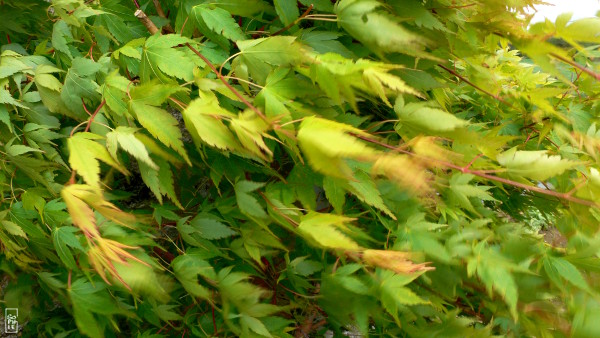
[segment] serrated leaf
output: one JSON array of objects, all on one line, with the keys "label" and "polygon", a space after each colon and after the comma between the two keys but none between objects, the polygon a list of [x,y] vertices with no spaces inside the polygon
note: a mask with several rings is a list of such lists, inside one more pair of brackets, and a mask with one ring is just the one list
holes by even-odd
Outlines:
[{"label": "serrated leaf", "polygon": [[176,119],[166,111],[160,108],[132,101],[131,104],[132,109],[139,123],[164,144],[172,148],[184,158],[188,164],[191,164],[182,142],[182,135]]},{"label": "serrated leaf", "polygon": [[589,286],[582,274],[574,265],[565,259],[558,257],[554,257],[548,256],[544,261],[544,269],[554,283],[560,288],[564,287],[562,280],[557,276],[560,276],[573,285],[585,291],[591,291]]},{"label": "serrated leaf", "polygon": [[105,147],[94,141],[102,138],[100,136],[86,132],[80,132],[67,139],[67,143],[70,151],[69,160],[72,169],[77,170],[78,174],[81,175],[88,184],[94,187],[99,187],[100,173],[100,168],[98,159],[108,164],[126,174],[126,169],[119,165],[111,156]]},{"label": "serrated leaf", "polygon": [[354,137],[347,134],[352,133],[363,135],[364,133],[358,129],[345,124],[314,117],[310,117],[304,119],[300,127],[297,138],[301,149],[314,169],[327,175],[342,178],[348,178],[352,177],[352,171],[348,165],[344,161],[345,158],[368,158],[374,155],[376,152]]},{"label": "serrated leaf", "polygon": [[437,132],[448,132],[468,126],[468,122],[458,118],[452,114],[440,109],[428,107],[420,103],[410,103],[406,105],[401,105],[397,102],[394,108],[399,118],[401,124],[413,129],[418,132],[422,131]]},{"label": "serrated leaf", "polygon": [[238,234],[229,227],[222,223],[214,219],[200,215],[191,221],[190,220],[190,225],[198,232],[201,237],[211,240],[224,238],[233,236]]},{"label": "serrated leaf", "polygon": [[198,283],[198,276],[200,276],[214,280],[216,276],[214,271],[211,265],[203,259],[185,254],[187,255],[181,255],[174,259],[171,263],[175,276],[186,290],[188,292],[192,295],[206,299],[210,299],[210,293],[208,289]]},{"label": "serrated leaf", "polygon": [[133,156],[138,160],[145,163],[149,167],[157,171],[158,167],[149,156],[149,154],[144,144],[135,137],[135,133],[138,129],[122,126],[118,126],[118,127],[106,135],[107,141],[106,139],[107,149],[113,158],[117,158],[117,150],[118,146]]},{"label": "serrated leaf", "polygon": [[7,231],[10,234],[21,237],[26,238],[28,238],[26,234],[20,226],[13,222],[6,220],[1,220],[0,223],[2,225],[2,229]]},{"label": "serrated leaf", "polygon": [[190,42],[187,38],[181,36],[176,34],[170,34],[168,35],[154,35],[148,38],[143,48],[140,75],[141,78],[144,82],[154,78],[162,79],[164,74],[188,81],[193,80],[193,70],[195,66],[193,61],[187,57],[185,53],[173,47]]},{"label": "serrated leaf", "polygon": [[264,183],[260,183],[248,181],[238,181],[235,185],[236,200],[239,208],[242,212],[254,217],[262,218],[266,218],[267,215],[263,208],[258,201],[257,198],[249,193],[252,192],[264,186]]},{"label": "serrated leaf", "polygon": [[274,0],[275,8],[281,22],[285,25],[289,25],[300,16],[300,14],[296,0]]},{"label": "serrated leaf", "polygon": [[559,155],[547,155],[547,151],[523,151],[519,150],[515,147],[497,156],[498,163],[507,168],[509,174],[515,175],[542,181],[561,174],[566,170],[574,167],[578,163],[567,160],[563,160]]},{"label": "serrated leaf", "polygon": [[217,34],[225,37],[230,40],[235,41],[246,39],[245,35],[242,31],[240,27],[228,11],[218,7],[211,8],[209,5],[200,5],[193,8],[198,12],[208,28]]},{"label": "serrated leaf", "polygon": [[302,234],[312,239],[325,248],[336,249],[356,250],[359,249],[358,244],[341,232],[338,228],[353,220],[352,218],[344,217],[331,214],[325,214],[313,212],[310,212],[303,217],[297,229]]},{"label": "serrated leaf", "polygon": [[241,318],[241,322],[243,326],[247,326],[250,330],[262,336],[268,337],[272,337],[272,336],[268,330],[262,322],[258,319],[250,316],[244,315]]},{"label": "serrated leaf", "polygon": [[222,149],[234,150],[240,147],[233,134],[221,120],[224,117],[230,117],[234,115],[221,107],[217,101],[216,97],[207,95],[201,95],[201,97],[191,102],[183,112],[183,114],[188,130],[190,130],[195,139],[199,139],[212,146]]},{"label": "serrated leaf", "polygon": [[82,98],[85,98],[95,102],[99,101],[100,96],[97,90],[99,87],[95,80],[94,76],[102,67],[102,65],[86,58],[75,58],[70,69],[68,70],[65,81],[61,91],[61,99],[69,109],[82,117],[86,116],[85,110],[83,109],[82,102]]},{"label": "serrated leaf", "polygon": [[69,226],[59,227],[55,228],[52,232],[52,238],[54,246],[59,257],[66,267],[73,270],[77,270],[78,269],[75,261],[73,257],[73,254],[69,247],[76,248],[83,250],[83,249],[74,233],[79,229]]},{"label": "serrated leaf", "polygon": [[376,0],[341,0],[335,7],[335,12],[338,16],[337,20],[342,28],[355,38],[371,48],[375,52],[380,55],[391,52],[398,52],[413,55],[427,56],[423,51],[423,47],[428,43],[428,39],[412,32],[403,27],[397,18],[393,17],[388,11],[375,11],[384,5]]},{"label": "serrated leaf", "polygon": [[377,187],[369,175],[361,170],[354,171],[354,180],[347,181],[350,187],[349,191],[358,197],[362,201],[382,211],[393,219],[397,218],[385,204]]}]

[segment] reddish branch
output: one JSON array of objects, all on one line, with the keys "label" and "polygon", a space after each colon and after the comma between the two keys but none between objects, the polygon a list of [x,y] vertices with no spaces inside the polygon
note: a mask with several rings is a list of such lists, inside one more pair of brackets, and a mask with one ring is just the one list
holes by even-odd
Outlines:
[{"label": "reddish branch", "polygon": [[225,78],[206,57],[188,43],[186,43],[186,46],[203,60],[209,67],[217,76],[225,86],[249,108],[252,110],[265,121],[268,121],[267,117],[257,108],[253,105],[240,93],[232,86],[228,82]]},{"label": "reddish branch", "polygon": [[88,122],[84,131],[87,132],[88,132],[90,128],[93,121],[100,110],[104,105],[106,102],[107,101],[103,100],[93,113],[88,120]]},{"label": "reddish branch", "polygon": [[600,74],[595,72],[590,69],[583,66],[573,61],[554,53],[550,53],[551,56],[578,69],[587,74],[591,76],[597,80],[600,81]]},{"label": "reddish branch", "polygon": [[542,188],[536,186],[532,186],[504,178],[488,174],[482,171],[469,169],[470,166],[462,167],[452,163],[438,159],[421,156],[409,151],[395,147],[391,145],[383,143],[377,140],[361,135],[352,133],[353,136],[363,140],[383,147],[389,149],[428,161],[436,162],[441,165],[464,173],[469,174],[523,189],[529,191],[545,195],[552,196],[575,203],[588,206],[600,207],[597,203],[571,196],[571,193],[562,193]]}]

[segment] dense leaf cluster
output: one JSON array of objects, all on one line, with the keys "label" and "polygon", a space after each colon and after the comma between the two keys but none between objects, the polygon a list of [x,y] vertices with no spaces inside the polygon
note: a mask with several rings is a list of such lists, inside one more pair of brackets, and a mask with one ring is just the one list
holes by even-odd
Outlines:
[{"label": "dense leaf cluster", "polygon": [[598,116],[600,87],[600,18],[570,21],[570,15],[528,27],[527,10],[539,0],[339,0],[95,0],[1,1],[0,6],[0,253],[2,307],[17,308],[23,336],[157,337],[176,336],[306,337],[351,332],[384,337],[460,337],[473,336],[600,337],[600,235],[600,189]]}]

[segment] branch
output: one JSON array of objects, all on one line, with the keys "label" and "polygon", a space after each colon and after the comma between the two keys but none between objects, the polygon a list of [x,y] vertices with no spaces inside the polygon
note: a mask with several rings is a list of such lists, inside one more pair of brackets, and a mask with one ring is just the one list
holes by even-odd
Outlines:
[{"label": "branch", "polygon": [[232,86],[228,82],[222,74],[220,74],[213,64],[202,54],[188,43],[186,43],[186,46],[203,60],[211,69],[217,76],[225,86],[249,108],[265,121],[269,122],[266,116],[257,108],[248,101]]},{"label": "branch", "polygon": [[573,61],[554,53],[550,53],[551,56],[578,69],[582,71],[596,79],[598,81],[600,81],[600,74],[597,73],[592,70],[581,65]]},{"label": "branch", "polygon": [[464,173],[469,174],[523,189],[529,191],[545,195],[557,197],[557,198],[583,205],[595,207],[600,207],[600,205],[595,202],[574,197],[569,193],[562,193],[525,184],[504,178],[488,174],[482,171],[469,169],[470,166],[462,167],[452,163],[437,159],[421,156],[409,151],[398,148],[368,137],[353,133],[350,134],[360,139],[398,152],[429,161],[436,162],[441,165]]},{"label": "branch", "polygon": [[158,29],[156,26],[141,9],[138,9],[134,14],[142,24],[146,27],[149,32],[153,35],[160,31]]}]

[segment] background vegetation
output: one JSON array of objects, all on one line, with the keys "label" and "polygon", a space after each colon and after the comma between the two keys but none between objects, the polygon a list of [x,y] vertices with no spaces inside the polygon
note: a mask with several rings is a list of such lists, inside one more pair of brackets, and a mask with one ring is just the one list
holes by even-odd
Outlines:
[{"label": "background vegetation", "polygon": [[600,18],[571,21],[569,14],[528,28],[526,10],[539,0],[341,0],[334,3],[327,0],[90,0],[1,0],[0,7],[0,257],[2,307],[18,308],[22,335],[41,337],[186,336],[303,337],[354,332],[377,337],[464,337],[471,336],[600,337],[600,238],[598,234],[600,193],[598,110]]}]

